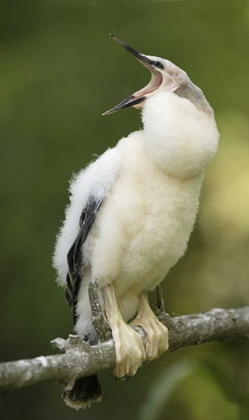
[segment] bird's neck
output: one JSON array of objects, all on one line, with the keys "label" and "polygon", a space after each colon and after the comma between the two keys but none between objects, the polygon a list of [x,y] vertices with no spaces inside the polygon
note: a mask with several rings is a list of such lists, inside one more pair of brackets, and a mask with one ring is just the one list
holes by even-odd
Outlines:
[{"label": "bird's neck", "polygon": [[204,171],[206,167],[215,154],[217,149],[219,136],[213,115],[199,110],[189,100],[180,97],[173,93],[165,92],[161,92],[147,99],[143,109],[142,118],[144,126],[145,141],[145,145],[148,155],[160,168],[160,169],[177,178],[187,178],[195,176]]}]

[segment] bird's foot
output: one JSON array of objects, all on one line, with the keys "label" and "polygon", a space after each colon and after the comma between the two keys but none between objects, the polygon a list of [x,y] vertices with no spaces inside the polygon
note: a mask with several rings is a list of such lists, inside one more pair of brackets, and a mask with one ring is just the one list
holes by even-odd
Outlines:
[{"label": "bird's foot", "polygon": [[116,358],[114,372],[115,377],[120,378],[126,378],[132,376],[134,376],[137,370],[145,360],[146,356],[142,338],[139,334],[128,325],[124,321],[119,310],[116,300],[114,288],[113,284],[111,284],[102,289],[102,293],[106,316],[111,329],[115,345]]},{"label": "bird's foot", "polygon": [[116,358],[114,372],[115,377],[120,378],[125,378],[130,377],[135,375],[138,369],[146,359],[146,354],[144,348],[143,342],[141,336],[121,319],[120,319],[116,326],[117,327],[112,328],[112,332],[115,344]]},{"label": "bird's foot", "polygon": [[164,352],[168,350],[168,329],[158,320],[150,307],[146,293],[141,296],[139,309],[137,317],[129,324],[130,326],[135,327],[135,326],[140,327],[145,331],[147,340],[146,347],[146,360],[152,360],[161,356]]}]

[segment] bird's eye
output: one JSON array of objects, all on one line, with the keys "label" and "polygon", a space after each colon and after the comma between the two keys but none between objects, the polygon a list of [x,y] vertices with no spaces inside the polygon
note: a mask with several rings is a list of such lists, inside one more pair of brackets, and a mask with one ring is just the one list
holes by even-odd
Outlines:
[{"label": "bird's eye", "polygon": [[159,61],[154,61],[153,64],[154,67],[162,69],[164,68],[163,64]]}]

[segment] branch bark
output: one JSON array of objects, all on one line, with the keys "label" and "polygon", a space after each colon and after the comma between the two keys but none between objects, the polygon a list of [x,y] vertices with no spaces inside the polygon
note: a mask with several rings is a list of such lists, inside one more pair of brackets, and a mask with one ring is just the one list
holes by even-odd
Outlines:
[{"label": "branch bark", "polygon": [[[69,383],[77,378],[92,375],[104,370],[113,368],[115,359],[115,352],[113,340],[108,341],[91,347],[76,336],[70,336],[67,340],[59,338],[52,341],[52,346],[63,352],[63,354],[37,357],[33,359],[10,362],[0,364],[0,390],[5,391],[9,390],[37,384],[46,381],[51,381],[56,380],[65,383]],[[228,310],[218,309],[214,309],[208,312],[171,318],[166,314],[162,314],[158,316],[161,322],[169,328],[169,349],[172,351],[182,347],[200,344],[211,341],[218,340],[222,341],[224,340],[238,338],[249,338],[249,306],[241,308]],[[144,330],[139,329],[139,332],[145,340]]]}]

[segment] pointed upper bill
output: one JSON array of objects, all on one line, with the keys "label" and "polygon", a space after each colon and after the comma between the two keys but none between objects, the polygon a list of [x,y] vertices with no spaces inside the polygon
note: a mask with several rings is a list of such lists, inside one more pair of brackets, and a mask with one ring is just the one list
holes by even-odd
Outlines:
[{"label": "pointed upper bill", "polygon": [[110,36],[133,55],[134,55],[139,62],[151,72],[151,80],[145,87],[127,98],[111,109],[101,115],[107,115],[128,107],[133,107],[138,109],[142,107],[145,100],[157,91],[164,89],[169,91],[173,91],[177,89],[182,81],[184,76],[186,73],[169,61],[156,57],[144,55],[116,37],[110,33]]}]

